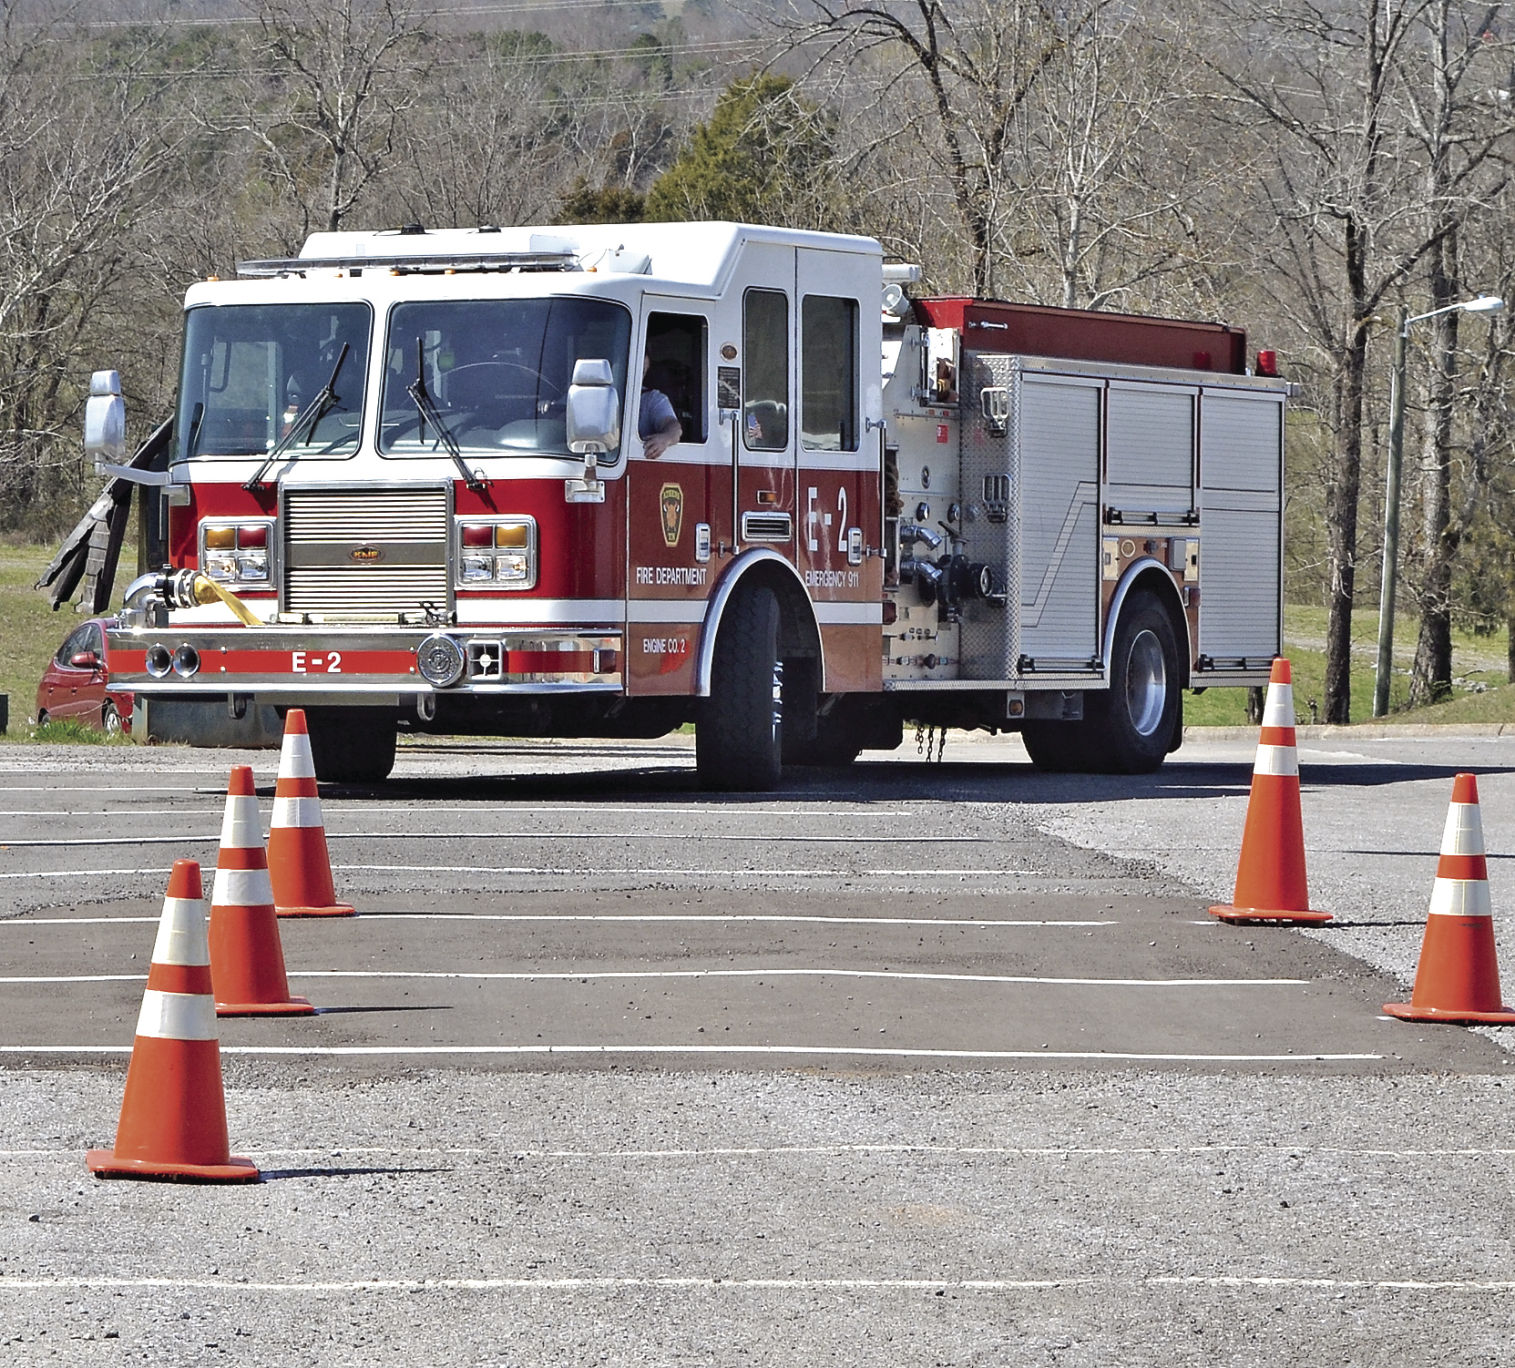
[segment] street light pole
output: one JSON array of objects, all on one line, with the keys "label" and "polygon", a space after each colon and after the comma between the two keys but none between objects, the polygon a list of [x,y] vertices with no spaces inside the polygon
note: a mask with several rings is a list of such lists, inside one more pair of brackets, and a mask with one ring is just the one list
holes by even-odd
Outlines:
[{"label": "street light pole", "polygon": [[1406,308],[1401,304],[1394,342],[1390,405],[1380,607],[1373,717],[1380,718],[1387,715],[1392,664],[1393,624],[1395,612],[1396,573],[1400,517],[1400,493],[1405,405],[1406,363],[1409,320]]},{"label": "street light pole", "polygon": [[1505,308],[1503,298],[1481,294],[1478,298],[1408,317],[1404,305],[1400,307],[1393,354],[1387,462],[1380,611],[1374,696],[1372,715],[1375,719],[1387,716],[1392,668],[1393,630],[1400,516],[1400,496],[1408,335],[1411,324],[1451,312],[1494,313]]}]

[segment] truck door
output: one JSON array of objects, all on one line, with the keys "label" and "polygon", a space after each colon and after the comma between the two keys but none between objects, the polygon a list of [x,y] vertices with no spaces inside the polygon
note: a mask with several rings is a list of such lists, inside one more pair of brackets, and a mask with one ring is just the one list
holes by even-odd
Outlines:
[{"label": "truck door", "polygon": [[[714,328],[709,304],[680,298],[648,296],[644,302],[632,372],[642,378],[642,400],[628,405],[626,496],[627,500],[627,689],[632,695],[688,694],[693,688],[693,664],[706,602],[721,567],[730,560],[732,495],[730,445],[714,422],[713,366]],[[647,456],[641,428],[655,425],[670,407],[678,422],[681,439],[656,458]]]},{"label": "truck door", "polygon": [[[877,261],[852,254],[800,247],[796,264],[798,507],[796,563],[817,610],[823,641],[827,693],[879,688],[882,667],[878,639],[882,592],[882,561],[874,552],[881,542],[880,388],[875,360],[882,352]],[[872,380],[863,380],[865,357]]]}]

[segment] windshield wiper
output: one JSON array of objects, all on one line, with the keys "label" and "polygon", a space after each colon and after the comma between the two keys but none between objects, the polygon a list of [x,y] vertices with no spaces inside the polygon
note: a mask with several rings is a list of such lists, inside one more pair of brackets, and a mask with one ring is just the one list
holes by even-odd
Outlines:
[{"label": "windshield wiper", "polygon": [[205,406],[203,402],[197,402],[193,409],[187,435],[183,460],[192,459],[196,453],[205,411]]},{"label": "windshield wiper", "polygon": [[315,427],[338,400],[334,387],[339,373],[350,350],[350,345],[344,342],[326,385],[315,394],[270,451],[254,476],[242,486],[244,490],[253,491],[263,486],[263,478],[271,465],[291,447],[303,431],[307,432],[307,442],[313,434]]},{"label": "windshield wiper", "polygon": [[417,439],[424,441],[426,424],[431,423],[438,440],[458,469],[467,487],[474,491],[483,490],[484,482],[468,468],[462,457],[460,447],[425,386],[423,340],[418,337],[416,342],[417,354],[417,380],[406,388],[421,418]]}]

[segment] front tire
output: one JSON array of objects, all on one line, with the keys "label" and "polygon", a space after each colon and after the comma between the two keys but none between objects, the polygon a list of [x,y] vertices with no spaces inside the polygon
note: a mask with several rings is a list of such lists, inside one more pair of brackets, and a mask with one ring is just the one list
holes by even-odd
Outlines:
[{"label": "front tire", "polygon": [[779,650],[779,604],[768,588],[754,587],[739,591],[722,618],[713,656],[710,698],[706,698],[696,732],[697,773],[702,787],[709,790],[764,791],[775,788],[781,776],[783,737],[783,676]]},{"label": "front tire", "polygon": [[101,716],[102,729],[107,737],[114,738],[123,735],[123,727],[121,715],[113,703],[107,701],[102,705]]},{"label": "front tire", "polygon": [[396,722],[392,711],[380,708],[313,707],[305,709],[314,766],[319,780],[336,783],[377,783],[387,779],[394,765],[396,750]]}]

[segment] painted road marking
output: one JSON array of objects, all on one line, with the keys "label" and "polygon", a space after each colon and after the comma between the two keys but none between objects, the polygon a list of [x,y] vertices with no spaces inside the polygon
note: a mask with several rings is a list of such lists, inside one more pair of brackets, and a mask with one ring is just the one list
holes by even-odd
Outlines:
[{"label": "painted road marking", "polygon": [[[509,922],[671,923],[757,923],[787,925],[855,925],[919,927],[1018,928],[1112,928],[1121,924],[1115,920],[990,919],[838,916],[799,914],[659,914],[501,913],[363,913],[362,921],[393,920]],[[23,916],[0,919],[0,928],[48,926],[158,924],[161,915],[141,916],[72,917],[36,918]],[[1196,924],[1211,926],[1214,920]]]},{"label": "painted road marking", "polygon": [[[1515,1149],[1493,1148],[1415,1149],[1396,1150],[1366,1147],[1295,1145],[1285,1147],[1274,1141],[1176,1146],[1072,1146],[1068,1147],[972,1146],[870,1142],[843,1144],[777,1146],[724,1146],[666,1149],[507,1149],[496,1146],[341,1146],[337,1149],[237,1147],[251,1158],[387,1158],[485,1157],[504,1161],[549,1161],[588,1162],[635,1160],[658,1161],[882,1156],[1034,1158],[1144,1158],[1255,1155],[1287,1161],[1308,1157],[1423,1160],[1428,1159],[1515,1159]],[[77,1147],[0,1150],[0,1159],[40,1159],[77,1155]]]},{"label": "painted road marking", "polygon": [[[933,973],[910,971],[798,967],[774,969],[770,968],[599,971],[423,971],[288,970],[289,978],[519,981],[524,982],[581,982],[613,980],[812,978],[840,978],[983,984],[1155,988],[1217,987],[1308,986],[1312,980],[1295,978],[1155,979]],[[12,985],[143,981],[147,974],[40,976],[2,976],[0,983]]]},{"label": "painted road marking", "polygon": [[[1014,868],[954,869],[880,869],[846,870],[828,867],[797,870],[668,868],[663,866],[639,868],[568,868],[533,866],[481,866],[332,864],[333,872],[492,874],[504,876],[605,877],[616,876],[665,877],[819,878],[852,877],[977,877],[1031,876],[1037,871]],[[93,875],[120,877],[125,876],[164,877],[164,867],[141,869],[85,869],[0,873],[0,880],[30,880],[44,878],[74,879]]]},{"label": "painted road marking", "polygon": [[[1153,1063],[1290,1063],[1382,1061],[1383,1055],[1371,1053],[1290,1052],[1281,1054],[1218,1054],[1099,1051],[993,1050],[802,1045],[649,1044],[643,1045],[569,1044],[418,1046],[237,1046],[221,1044],[220,1053],[256,1057],[392,1057],[612,1055],[689,1055],[929,1059],[977,1061],[1052,1059],[1058,1060]],[[0,1053],[15,1055],[53,1055],[94,1056],[131,1054],[133,1045],[49,1045],[25,1046],[0,1044]]]},{"label": "painted road marking", "polygon": [[[721,816],[726,814],[721,805],[714,803],[703,806],[678,807],[648,804],[634,806],[553,804],[550,811],[555,814],[614,815],[635,815],[641,817],[682,816]],[[748,809],[768,818],[797,818],[809,821],[862,819],[898,823],[900,813],[868,810],[824,809],[770,809],[754,803]],[[0,810],[0,816],[30,818],[53,816],[138,818],[144,816],[183,817],[192,811],[184,805],[168,809],[144,809],[126,806],[109,809],[68,809],[52,815],[33,808],[18,810]],[[468,814],[535,815],[541,812],[541,805],[492,803],[481,799],[478,803],[449,805],[425,805],[429,814]],[[416,805],[392,806],[353,803],[349,808],[341,798],[326,796],[321,801],[338,811],[360,811],[365,814],[386,813],[414,814]],[[224,796],[224,791],[196,790],[196,796]],[[209,807],[193,809],[202,816],[213,811]],[[275,783],[271,772],[264,786],[272,789]],[[69,790],[36,789],[40,792],[60,792]],[[0,794],[19,790],[0,788]],[[99,789],[81,790],[98,794]],[[114,792],[149,790],[110,790]]]},{"label": "painted road marking", "polygon": [[1491,1292],[1503,1294],[1515,1291],[1515,1280],[1469,1279],[1361,1278],[1218,1275],[1055,1277],[1033,1279],[787,1278],[747,1278],[714,1275],[677,1277],[606,1276],[600,1277],[366,1279],[340,1282],[259,1282],[228,1278],[104,1277],[8,1277],[0,1281],[0,1292],[176,1289],[213,1291],[221,1295],[236,1292],[307,1294],[541,1291],[584,1292],[627,1290],[725,1292],[780,1291],[916,1292],[925,1291],[1006,1293],[1047,1291],[1071,1288],[1134,1289],[1199,1288],[1273,1290],[1283,1289],[1388,1292]]},{"label": "painted road marking", "polygon": [[[704,841],[742,843],[857,844],[899,845],[898,835],[871,836],[790,834],[744,834],[685,832],[653,833],[642,831],[571,830],[561,831],[433,831],[399,832],[334,831],[326,829],[327,840],[615,840]],[[220,833],[153,836],[129,835],[110,837],[0,839],[0,846],[28,849],[132,845],[213,844]],[[931,837],[932,844],[995,844],[998,837],[941,835]]]}]

